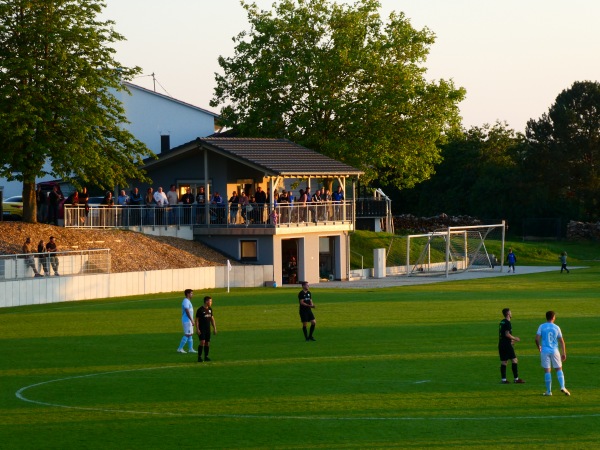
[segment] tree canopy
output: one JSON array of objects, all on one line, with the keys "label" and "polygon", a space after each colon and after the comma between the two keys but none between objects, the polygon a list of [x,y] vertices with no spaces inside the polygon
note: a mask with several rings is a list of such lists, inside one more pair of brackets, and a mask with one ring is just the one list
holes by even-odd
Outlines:
[{"label": "tree canopy", "polygon": [[252,29],[234,37],[235,47],[234,56],[218,58],[224,74],[216,74],[217,84],[211,106],[221,106],[222,122],[241,136],[260,137],[284,137],[365,171],[365,178],[401,188],[410,187],[430,177],[440,159],[438,144],[446,132],[459,124],[458,104],[464,97],[465,91],[448,80],[426,81],[424,64],[435,36],[429,29],[415,30],[403,13],[391,13],[386,23],[378,15],[379,2],[375,0],[358,0],[353,6],[341,5],[324,0],[283,0],[273,5],[274,11],[264,11],[242,0]]},{"label": "tree canopy", "polygon": [[122,81],[132,78],[141,69],[124,67],[114,59],[114,50],[110,45],[125,38],[113,30],[113,21],[99,21],[98,16],[105,5],[101,0],[5,0],[0,3],[0,143],[0,176],[23,181],[24,220],[35,222],[35,178],[43,175],[44,165],[49,160],[54,176],[104,187],[126,184],[128,178],[145,178],[139,168],[143,158],[152,153],[121,126],[127,122],[122,105],[114,96],[114,92],[123,89]]},{"label": "tree canopy", "polygon": [[557,97],[554,103],[540,119],[528,121],[526,131],[529,147],[524,164],[535,174],[536,182],[545,186],[549,202],[567,209],[573,217],[577,217],[583,220],[598,220],[600,216],[600,175],[598,165],[600,161],[600,83],[589,81],[576,82],[568,89],[562,91]]}]

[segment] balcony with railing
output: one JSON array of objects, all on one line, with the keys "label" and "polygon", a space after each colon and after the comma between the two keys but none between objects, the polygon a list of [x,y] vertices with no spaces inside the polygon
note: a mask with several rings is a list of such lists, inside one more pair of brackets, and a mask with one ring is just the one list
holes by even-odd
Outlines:
[{"label": "balcony with railing", "polygon": [[88,206],[90,207],[64,205],[64,227],[89,228],[181,227],[191,227],[210,230],[231,228],[272,229],[333,226],[352,227],[354,222],[354,203],[350,201],[336,202],[309,203],[305,205],[295,204],[280,204],[273,206],[269,204],[253,204],[245,206],[227,204],[219,205],[174,205],[165,207],[153,206]]}]

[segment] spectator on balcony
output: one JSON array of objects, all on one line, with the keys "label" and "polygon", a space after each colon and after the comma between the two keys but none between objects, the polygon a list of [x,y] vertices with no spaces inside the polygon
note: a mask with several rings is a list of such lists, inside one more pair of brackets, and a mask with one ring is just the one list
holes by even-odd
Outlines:
[{"label": "spectator on balcony", "polygon": [[143,198],[137,187],[134,187],[131,192],[131,194],[129,197],[129,204],[132,208],[130,212],[130,224],[135,225],[141,225],[141,213],[140,209],[143,204]]},{"label": "spectator on balcony", "polygon": [[245,192],[246,191],[241,191],[241,193],[239,199],[239,204],[241,211],[241,216],[245,225],[249,224],[248,223],[247,215],[250,204],[249,199]]},{"label": "spectator on balcony", "polygon": [[[53,270],[55,276],[59,276],[58,270],[59,262],[57,256],[57,247],[54,236],[51,236],[49,241],[46,245],[46,250],[48,254],[48,259]],[[46,267],[48,276],[50,271],[48,267]]]},{"label": "spectator on balcony", "polygon": [[290,215],[289,202],[288,194],[286,192],[284,188],[280,194],[277,200],[279,207],[279,217],[280,223],[288,223]]},{"label": "spectator on balcony", "polygon": [[258,223],[264,223],[265,206],[267,202],[267,195],[259,185],[256,189],[255,197],[255,201],[257,205],[257,210],[256,217]]},{"label": "spectator on balcony", "polygon": [[107,191],[101,203],[101,205],[108,206],[114,206],[114,199],[111,191]]},{"label": "spectator on balcony", "polygon": [[224,212],[225,206],[223,200],[218,191],[215,191],[211,200],[211,222],[221,224],[224,222],[225,214],[225,210]]},{"label": "spectator on balcony", "polygon": [[23,243],[22,252],[25,256],[25,264],[26,268],[31,268],[34,273],[34,277],[39,277],[41,276],[37,269],[36,269],[34,256],[32,255],[33,251],[32,249],[31,238],[27,237],[24,244]]},{"label": "spectator on balcony", "polygon": [[176,185],[172,184],[169,191],[166,194],[169,207],[169,220],[170,224],[176,224],[177,222],[178,211],[177,206],[179,201],[179,197],[176,189]]},{"label": "spectator on balcony", "polygon": [[183,209],[184,215],[183,220],[185,225],[192,225],[192,206],[194,202],[194,197],[192,193],[190,188],[188,187],[185,194],[181,198],[181,202],[184,206]]},{"label": "spectator on balcony", "polygon": [[315,205],[313,208],[313,220],[315,223],[319,220],[323,220],[323,218],[324,206],[322,205],[323,201],[321,194],[321,191],[322,190],[318,189],[312,197],[312,201]]},{"label": "spectator on balcony", "polygon": [[325,220],[330,220],[334,217],[333,216],[332,197],[330,192],[329,189],[322,189],[322,198],[326,205],[325,206]]},{"label": "spectator on balcony", "polygon": [[[63,216],[65,221],[65,225],[72,225],[77,224],[81,217],[85,219],[85,216],[81,213],[79,208],[80,200],[78,191],[74,191],[66,200],[63,205]],[[69,205],[72,207],[68,213],[64,208],[65,205]]]},{"label": "spectator on balcony", "polygon": [[168,202],[167,196],[164,192],[162,187],[159,187],[157,191],[154,194],[154,200],[157,208],[156,211],[156,223],[159,225],[164,225],[165,221],[164,208],[167,206]]},{"label": "spectator on balcony", "polygon": [[79,194],[79,203],[83,208],[83,214],[80,218],[81,223],[84,224],[86,221],[89,214],[89,194],[87,190],[87,187],[84,186]]},{"label": "spectator on balcony", "polygon": [[114,199],[111,191],[107,191],[100,205],[104,207],[100,211],[100,221],[101,225],[110,226],[115,226],[114,215],[114,211],[111,210],[114,205]]},{"label": "spectator on balcony", "polygon": [[117,198],[117,204],[120,206],[126,206],[130,204],[130,197],[127,195],[125,190],[121,190],[119,195]]},{"label": "spectator on balcony", "polygon": [[206,223],[205,216],[205,211],[206,197],[205,190],[204,186],[200,186],[198,192],[196,196],[197,210],[196,219],[199,224],[203,224]]},{"label": "spectator on balcony", "polygon": [[127,195],[125,190],[121,190],[119,195],[117,198],[117,203],[121,208],[117,213],[120,219],[120,224],[126,226],[129,224],[129,211],[124,209],[124,208],[128,206],[130,202],[130,197]]},{"label": "spectator on balcony", "polygon": [[298,212],[298,221],[300,222],[304,222],[306,221],[307,213],[306,207],[307,201],[307,196],[306,192],[302,189],[300,189],[299,194],[298,200],[297,200],[296,204]]},{"label": "spectator on balcony", "polygon": [[152,208],[155,205],[153,187],[148,187],[146,193],[144,197],[145,211],[145,224],[154,224],[154,212]]},{"label": "spectator on balcony", "polygon": [[332,198],[334,202],[335,206],[334,207],[334,220],[341,220],[342,218],[342,208],[341,204],[344,200],[344,194],[342,189],[342,185],[338,186],[337,191],[332,194]]},{"label": "spectator on balcony", "polygon": [[229,199],[230,208],[229,215],[230,215],[229,222],[231,224],[236,224],[237,222],[237,218],[239,202],[239,196],[238,196],[236,191],[232,191],[232,195]]}]

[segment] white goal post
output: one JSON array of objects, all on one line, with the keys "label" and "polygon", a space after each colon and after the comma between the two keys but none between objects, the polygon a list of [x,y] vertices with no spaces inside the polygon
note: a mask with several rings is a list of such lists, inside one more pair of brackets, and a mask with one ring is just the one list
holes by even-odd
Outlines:
[{"label": "white goal post", "polygon": [[457,226],[424,234],[409,235],[407,239],[406,258],[406,275],[411,276],[443,275],[447,277],[452,273],[480,270],[502,270],[504,257],[505,227],[505,221],[501,223],[492,225]]}]

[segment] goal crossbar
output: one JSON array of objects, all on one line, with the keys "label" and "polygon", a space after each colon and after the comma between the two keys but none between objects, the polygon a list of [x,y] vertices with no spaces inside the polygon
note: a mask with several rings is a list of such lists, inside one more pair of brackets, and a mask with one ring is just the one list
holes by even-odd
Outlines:
[{"label": "goal crossbar", "polygon": [[[445,229],[423,234],[410,235],[407,239],[406,258],[406,274],[410,276],[419,275],[444,275],[448,277],[450,273],[480,270],[494,270],[497,265],[502,271],[504,256],[505,226],[504,220],[501,224],[487,225],[461,226],[449,227]],[[499,247],[500,259],[494,254],[489,255],[486,239],[496,241]],[[414,257],[418,252],[418,257]]]}]

